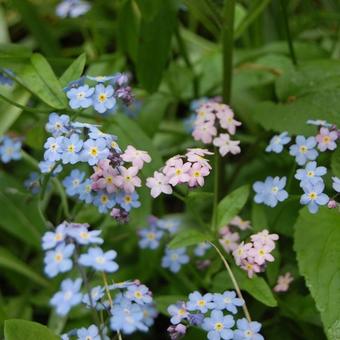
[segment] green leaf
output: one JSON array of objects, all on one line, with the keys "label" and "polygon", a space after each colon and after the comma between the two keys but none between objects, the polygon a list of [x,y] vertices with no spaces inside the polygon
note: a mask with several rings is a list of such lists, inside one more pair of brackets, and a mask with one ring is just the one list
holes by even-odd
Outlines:
[{"label": "green leaf", "polygon": [[173,240],[168,244],[169,248],[177,248],[191,246],[206,241],[210,241],[214,238],[211,235],[207,234],[205,234],[194,229],[187,229],[177,233]]},{"label": "green leaf", "polygon": [[250,190],[248,184],[238,188],[229,194],[220,201],[217,208],[217,227],[221,227],[225,225],[234,217],[239,213],[246,203],[249,195]]},{"label": "green leaf", "polygon": [[142,86],[149,92],[155,92],[160,84],[163,72],[170,53],[171,39],[176,23],[176,10],[171,0],[163,0],[157,13],[151,20],[147,20],[142,16],[140,31],[136,65],[137,71],[137,76]]},{"label": "green leaf", "polygon": [[[262,303],[270,307],[274,307],[277,306],[277,302],[273,295],[272,291],[264,279],[261,277],[256,276],[251,279],[247,277],[247,274],[241,269],[233,265],[232,270],[234,275],[241,289],[245,291],[251,295],[256,299]],[[214,291],[222,292],[228,289],[233,289],[233,285],[227,273],[224,271],[216,275],[213,281],[213,287]]]},{"label": "green leaf", "polygon": [[334,175],[340,178],[340,148],[338,147],[333,153],[331,159],[331,168]]},{"label": "green leaf", "polygon": [[251,218],[252,222],[252,226],[255,232],[256,231],[260,231],[268,227],[268,222],[264,207],[261,205],[254,203],[252,203]]},{"label": "green leaf", "polygon": [[[6,102],[0,98],[0,135],[4,134],[12,125],[20,115],[22,113],[22,109],[21,109]],[[30,98],[30,93],[21,87],[16,87],[12,93],[5,94],[1,90],[1,94],[5,96],[18,104],[25,106]]]},{"label": "green leaf", "polygon": [[9,33],[7,25],[4,11],[2,7],[0,7],[0,43],[8,43],[10,40]]},{"label": "green leaf", "polygon": [[4,331],[6,340],[58,340],[61,338],[56,335],[49,329],[45,326],[38,323],[24,320],[17,319],[5,320],[5,326]]},{"label": "green leaf", "polygon": [[43,101],[50,106],[56,109],[62,109],[67,106],[67,102],[66,97],[62,90],[62,87],[60,83],[49,64],[43,56],[39,54],[33,54],[31,58],[31,63],[24,69],[20,75],[19,80],[28,89]]},{"label": "green leaf", "polygon": [[331,340],[339,339],[340,311],[339,307],[340,293],[339,287],[340,283],[340,213],[335,209],[321,208],[317,214],[310,214],[306,208],[301,210],[298,220],[295,226],[295,240],[294,247],[297,254],[297,258],[300,271],[305,278],[308,287],[316,303],[316,306],[320,313],[321,317],[326,333]]},{"label": "green leaf", "polygon": [[86,55],[87,54],[83,53],[70,65],[62,75],[59,80],[60,84],[62,88],[66,87],[69,82],[79,79],[83,73],[85,65],[86,65]]},{"label": "green leaf", "polygon": [[6,270],[11,270],[16,272],[22,275],[38,284],[42,286],[48,286],[48,281],[45,279],[40,275],[31,269],[28,265],[17,258],[12,254],[5,248],[4,247],[0,247],[0,267],[4,268]]},{"label": "green leaf", "polygon": [[136,0],[136,2],[138,6],[143,18],[145,18],[145,20],[151,20],[156,14],[158,10],[159,10],[162,3],[161,1],[149,0]]}]

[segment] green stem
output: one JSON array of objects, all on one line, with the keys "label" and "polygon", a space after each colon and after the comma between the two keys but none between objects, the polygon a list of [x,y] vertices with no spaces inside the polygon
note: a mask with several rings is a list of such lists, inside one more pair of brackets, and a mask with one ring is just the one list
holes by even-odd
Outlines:
[{"label": "green stem", "polygon": [[238,297],[244,301],[244,303],[242,307],[245,315],[249,323],[251,320],[250,314],[246,305],[245,300],[242,295],[241,290],[233,273],[227,261],[220,250],[219,249],[214,243],[210,242],[209,242],[213,247],[216,251],[220,257],[226,268],[238,296]]},{"label": "green stem", "polygon": [[68,202],[67,197],[65,193],[65,191],[60,182],[57,178],[53,178],[52,180],[55,186],[58,191],[61,198],[61,202],[64,212],[66,218],[69,218],[70,215],[69,210]]},{"label": "green stem", "polygon": [[217,229],[217,211],[219,195],[219,172],[220,162],[219,157],[220,159],[219,152],[217,148],[218,147],[214,147],[214,187],[213,206],[212,221],[211,225],[211,229],[214,231],[218,230]]},{"label": "green stem", "polygon": [[186,202],[186,198],[182,195],[179,193],[175,191],[173,191],[173,195],[180,200],[184,202]]},{"label": "green stem", "polygon": [[287,9],[287,5],[288,1],[286,0],[280,0],[280,3],[283,16],[284,26],[285,31],[288,45],[290,56],[294,65],[298,65],[297,60],[293,44],[290,30],[289,26]]}]

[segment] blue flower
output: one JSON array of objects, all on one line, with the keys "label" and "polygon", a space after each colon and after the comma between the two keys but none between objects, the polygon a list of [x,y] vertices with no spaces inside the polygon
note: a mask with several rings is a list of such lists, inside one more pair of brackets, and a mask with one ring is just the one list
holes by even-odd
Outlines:
[{"label": "blue flower", "polygon": [[189,294],[189,300],[187,303],[187,310],[192,311],[198,311],[202,313],[206,313],[209,309],[213,309],[215,307],[215,303],[213,301],[213,294],[209,293],[202,295],[197,291],[194,292]]},{"label": "blue flower", "polygon": [[286,177],[279,178],[278,176],[274,178],[270,176],[266,178],[265,182],[258,181],[253,184],[253,188],[256,193],[254,200],[257,203],[263,203],[271,207],[275,207],[278,203],[284,201],[288,197],[288,193],[284,189],[286,182]]},{"label": "blue flower", "polygon": [[49,231],[44,234],[42,238],[42,248],[45,250],[51,249],[56,247],[58,244],[62,243],[67,235],[66,229],[66,225],[67,224],[63,223],[59,225],[58,225],[53,233]]},{"label": "blue flower", "polygon": [[112,317],[110,319],[110,326],[113,331],[119,331],[125,334],[131,334],[137,330],[146,331],[147,327],[142,323],[143,317],[143,310],[141,306],[135,303],[133,303],[129,300],[124,298],[118,303],[113,305],[111,312]]},{"label": "blue flower", "polygon": [[312,125],[319,126],[328,127],[332,127],[332,124],[331,124],[324,120],[307,120],[307,124]]},{"label": "blue flower", "polygon": [[56,165],[56,162],[42,161],[40,162],[39,163],[39,168],[42,173],[50,173],[53,169],[52,176],[54,176],[62,171],[63,168],[61,164]]},{"label": "blue flower", "polygon": [[64,0],[60,3],[59,3],[56,9],[56,15],[62,18],[64,18],[68,16],[72,18],[81,16],[82,15],[86,13],[90,10],[91,6],[87,1],[79,0]]},{"label": "blue flower", "polygon": [[183,263],[184,264],[185,264],[189,262],[189,257],[186,253],[186,249],[184,248],[179,248],[175,249],[165,249],[165,254],[162,259],[162,267],[165,268],[169,268],[171,272],[177,273],[180,269]]},{"label": "blue flower", "polygon": [[78,330],[77,331],[77,340],[102,340],[102,338],[100,336],[98,327],[96,325],[92,325],[87,329],[83,327]]},{"label": "blue flower", "polygon": [[90,267],[94,269],[99,271],[110,272],[110,273],[118,271],[118,264],[112,260],[117,256],[116,251],[112,250],[105,252],[99,247],[94,248],[89,248],[87,253],[80,256],[79,260],[79,264],[86,267]]},{"label": "blue flower", "polygon": [[192,114],[183,120],[183,123],[185,131],[189,133],[192,133],[194,129],[194,124],[196,120],[197,116],[195,113],[192,113]]},{"label": "blue flower", "polygon": [[318,152],[314,149],[317,143],[316,139],[315,137],[311,137],[305,138],[306,137],[300,135],[296,137],[296,144],[290,146],[290,155],[295,156],[296,161],[298,165],[303,165],[309,160],[314,160],[318,157]]},{"label": "blue flower", "polygon": [[113,208],[116,203],[115,196],[114,194],[109,194],[105,191],[98,191],[93,201],[93,204],[98,207],[99,212],[104,213],[108,212],[108,210]]},{"label": "blue flower", "polygon": [[95,94],[94,92],[93,102],[94,108],[97,112],[102,113],[106,112],[108,110],[113,109],[116,103],[116,99],[113,96],[114,90],[112,86],[110,85],[106,86],[106,87],[102,84],[97,84],[95,88]]},{"label": "blue flower", "polygon": [[210,317],[205,318],[203,322],[202,328],[208,332],[207,338],[210,340],[216,340],[223,339],[227,340],[229,339],[233,339],[234,335],[233,331],[230,328],[234,326],[235,322],[232,316],[228,315],[224,316],[221,310],[212,310]]},{"label": "blue flower", "polygon": [[130,193],[120,192],[117,196],[117,202],[124,210],[129,212],[132,208],[137,208],[141,206],[141,204],[138,200],[139,196],[137,193],[137,192]]},{"label": "blue flower", "polygon": [[2,138],[2,144],[0,147],[0,157],[2,162],[4,163],[8,163],[12,160],[17,160],[21,159],[21,152],[22,144],[20,140],[11,138],[6,136]]},{"label": "blue flower", "polygon": [[69,82],[65,88],[64,89],[63,88],[64,92],[68,92],[69,90],[73,88],[77,88],[83,85],[84,85],[84,83],[85,77],[83,76],[78,79],[70,82]]},{"label": "blue flower", "polygon": [[89,204],[89,203],[93,202],[94,198],[94,196],[92,192],[92,181],[91,179],[87,179],[82,183],[80,184],[78,192],[79,196],[79,199]]},{"label": "blue flower", "polygon": [[183,302],[179,302],[179,303],[168,306],[167,310],[170,315],[171,316],[170,321],[173,325],[179,324],[184,319],[188,317],[188,312],[184,303]]},{"label": "blue flower", "polygon": [[95,140],[90,139],[85,142],[83,146],[83,150],[81,154],[81,157],[82,161],[88,162],[88,164],[92,166],[96,164],[99,160],[107,158],[109,154],[109,149],[107,148],[107,144],[105,139],[103,138],[99,138]]},{"label": "blue flower", "polygon": [[209,102],[209,98],[207,97],[201,97],[203,98],[196,99],[191,101],[190,104],[190,108],[189,106],[190,111],[192,111],[194,112],[200,108],[203,104],[207,103],[208,100]]},{"label": "blue flower", "polygon": [[49,119],[45,127],[47,132],[51,133],[54,137],[56,137],[62,135],[62,134],[67,132],[69,128],[70,117],[66,115],[62,115],[60,116],[56,113],[54,112],[49,115]]},{"label": "blue flower", "polygon": [[135,302],[142,305],[144,304],[148,304],[152,303],[152,296],[150,290],[144,285],[135,285],[128,286],[125,295],[125,297],[129,299],[130,301]]},{"label": "blue flower", "polygon": [[[97,287],[92,288],[90,292],[91,299],[94,307],[98,307],[96,308],[101,310],[102,306],[96,306],[99,301],[104,297],[105,293],[105,288],[100,286],[95,286]],[[91,308],[91,302],[88,293],[85,293],[82,299],[82,302],[87,306],[90,308]]]},{"label": "blue flower", "polygon": [[78,244],[82,245],[97,244],[101,244],[104,242],[102,238],[99,237],[100,233],[101,235],[101,230],[95,230],[89,231],[87,227],[88,226],[80,225],[82,226],[71,227],[68,231],[68,235],[72,237]]},{"label": "blue flower", "polygon": [[273,136],[265,150],[268,152],[270,152],[281,153],[283,150],[284,145],[285,145],[289,143],[291,139],[288,135],[288,132],[284,132],[279,135],[277,135]]},{"label": "blue flower", "polygon": [[298,169],[295,175],[295,178],[301,181],[300,186],[302,186],[306,184],[307,183],[315,184],[320,181],[322,181],[322,180],[321,176],[325,175],[327,171],[326,167],[320,166],[318,167],[316,161],[311,161],[313,162],[308,162],[305,168],[306,169]]},{"label": "blue flower", "polygon": [[79,153],[83,145],[83,141],[79,138],[79,135],[74,133],[68,138],[65,137],[63,140],[62,149],[62,154],[61,158],[64,165],[69,163],[74,164],[78,162],[79,160]]},{"label": "blue flower", "polygon": [[177,218],[166,218],[164,219],[159,219],[157,222],[159,228],[167,231],[171,234],[173,234],[177,232],[181,223],[181,221]]},{"label": "blue flower", "polygon": [[238,313],[237,312],[237,307],[244,305],[244,301],[241,299],[236,297],[236,293],[233,291],[226,291],[222,294],[217,293],[213,295],[213,300],[215,304],[215,308],[219,310],[221,310],[225,309],[230,312],[234,314]]},{"label": "blue flower", "polygon": [[147,327],[151,327],[154,323],[154,319],[157,317],[158,313],[156,308],[152,305],[143,305],[141,306],[143,313],[143,317],[142,321]]},{"label": "blue flower", "polygon": [[29,176],[29,178],[24,181],[24,185],[26,189],[32,192],[32,194],[36,194],[39,193],[40,189],[40,178],[39,173],[35,172],[31,172]]},{"label": "blue flower", "polygon": [[69,99],[69,104],[72,109],[87,108],[91,106],[92,104],[92,96],[94,92],[94,88],[88,86],[88,85],[84,85],[76,88],[71,88],[66,94]]},{"label": "blue flower", "polygon": [[315,184],[314,185],[310,183],[305,183],[302,187],[305,193],[301,196],[300,203],[307,206],[310,212],[314,214],[318,211],[320,205],[325,205],[329,202],[329,197],[325,194],[323,192],[324,188],[324,184],[323,181],[320,181]]},{"label": "blue flower", "polygon": [[87,74],[86,78],[97,82],[98,83],[102,83],[106,82],[115,78],[115,76],[88,76]]},{"label": "blue flower", "polygon": [[82,296],[80,289],[83,281],[79,278],[75,280],[67,279],[63,280],[61,284],[61,290],[55,294],[50,301],[50,304],[56,309],[56,313],[61,316],[67,315],[71,308],[77,305],[81,302]]},{"label": "blue flower", "polygon": [[234,339],[237,340],[264,340],[263,336],[259,334],[260,328],[261,330],[261,325],[260,323],[255,321],[251,322],[248,322],[244,317],[243,319],[237,320],[237,330],[234,331]]},{"label": "blue flower", "polygon": [[44,154],[44,158],[46,161],[53,162],[57,161],[61,159],[62,147],[62,145],[64,137],[60,136],[58,137],[49,137],[46,142],[45,141],[44,147],[46,150]]},{"label": "blue flower", "polygon": [[194,254],[197,256],[204,256],[204,254],[205,254],[207,250],[211,248],[211,245],[209,243],[205,242],[202,242],[200,243],[196,246],[194,250]]},{"label": "blue flower", "polygon": [[157,249],[159,246],[160,241],[164,234],[164,232],[151,227],[152,228],[145,229],[141,229],[138,233],[140,238],[139,242],[139,246],[143,249]]},{"label": "blue flower", "polygon": [[64,245],[66,244],[59,244],[55,250],[51,250],[46,253],[44,260],[45,266],[44,271],[48,277],[54,277],[60,273],[66,272],[72,269],[73,264],[70,258],[73,254],[75,248],[73,244]]},{"label": "blue flower", "polygon": [[65,178],[62,182],[66,190],[66,192],[69,196],[73,196],[79,194],[79,192],[80,186],[85,176],[85,173],[80,171],[77,169],[73,170],[72,170],[70,175]]},{"label": "blue flower", "polygon": [[337,192],[340,193],[340,178],[333,176],[335,177],[332,177],[333,182],[332,185],[333,189]]}]

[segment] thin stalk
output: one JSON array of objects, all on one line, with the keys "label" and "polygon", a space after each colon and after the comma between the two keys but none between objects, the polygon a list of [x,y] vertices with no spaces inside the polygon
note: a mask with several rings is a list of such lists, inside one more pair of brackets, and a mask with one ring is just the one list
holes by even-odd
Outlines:
[{"label": "thin stalk", "polygon": [[66,219],[67,217],[68,219],[70,215],[69,210],[68,202],[67,197],[65,193],[65,191],[60,182],[57,178],[53,178],[52,180],[55,186],[58,191],[61,198],[61,204],[63,208]]},{"label": "thin stalk", "polygon": [[220,250],[219,249],[214,243],[210,242],[209,242],[217,252],[219,255],[226,268],[238,296],[238,297],[244,301],[244,303],[242,307],[245,315],[249,323],[251,320],[250,314],[247,307],[239,286],[235,277],[227,261]]},{"label": "thin stalk", "polygon": [[298,64],[294,48],[293,44],[290,30],[289,25],[287,9],[287,5],[288,1],[286,0],[280,0],[280,3],[283,16],[284,26],[285,31],[288,45],[290,56],[294,65],[296,66]]},{"label": "thin stalk", "polygon": [[217,211],[219,195],[219,172],[220,162],[219,157],[220,159],[219,153],[217,147],[214,147],[214,190],[213,203],[213,207],[212,220],[211,227],[213,231],[216,231],[217,227]]},{"label": "thin stalk", "polygon": [[184,202],[186,202],[186,198],[182,195],[179,193],[175,191],[173,191],[173,195],[180,200]]}]

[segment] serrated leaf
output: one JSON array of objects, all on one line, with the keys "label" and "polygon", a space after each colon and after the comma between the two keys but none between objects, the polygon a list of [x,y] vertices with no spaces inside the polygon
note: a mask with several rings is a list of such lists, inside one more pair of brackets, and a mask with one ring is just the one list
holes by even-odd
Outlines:
[{"label": "serrated leaf", "polygon": [[62,88],[66,87],[69,82],[76,80],[80,78],[84,70],[84,68],[86,64],[86,55],[87,54],[83,53],[67,68],[60,78],[59,81]]},{"label": "serrated leaf", "polygon": [[306,208],[301,211],[295,227],[295,240],[294,247],[297,254],[298,263],[300,271],[305,278],[308,287],[316,303],[316,306],[320,313],[324,327],[329,339],[334,340],[339,338],[334,335],[339,333],[340,313],[339,305],[340,295],[339,287],[340,283],[340,215],[338,211],[325,208],[321,208],[317,214],[310,214]]},{"label": "serrated leaf", "polygon": [[176,234],[176,235],[172,241],[168,244],[169,248],[177,248],[190,246],[198,244],[205,241],[210,241],[214,238],[211,235],[207,234],[205,234],[194,229],[187,229],[189,230],[184,230]]},{"label": "serrated leaf", "polygon": [[249,195],[250,190],[248,184],[238,188],[229,194],[220,201],[217,208],[217,224],[218,228],[222,227],[228,223],[234,217],[239,213],[246,203]]},{"label": "serrated leaf", "polygon": [[6,340],[59,340],[60,338],[44,325],[34,322],[24,320],[16,319],[12,319],[10,320],[6,320],[4,330]]}]

